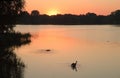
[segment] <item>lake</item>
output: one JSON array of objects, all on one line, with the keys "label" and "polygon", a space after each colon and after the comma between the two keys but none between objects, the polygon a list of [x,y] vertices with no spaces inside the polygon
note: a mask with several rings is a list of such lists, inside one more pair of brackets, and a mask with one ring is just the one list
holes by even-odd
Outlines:
[{"label": "lake", "polygon": [[[28,32],[32,34],[31,43],[15,49],[17,56],[21,58],[24,62],[26,66],[24,74],[24,78],[120,78],[120,26],[108,25],[18,25],[15,29],[16,31],[20,31],[24,33]],[[71,68],[71,63],[76,62],[74,61],[78,61],[77,65],[75,69]]]}]

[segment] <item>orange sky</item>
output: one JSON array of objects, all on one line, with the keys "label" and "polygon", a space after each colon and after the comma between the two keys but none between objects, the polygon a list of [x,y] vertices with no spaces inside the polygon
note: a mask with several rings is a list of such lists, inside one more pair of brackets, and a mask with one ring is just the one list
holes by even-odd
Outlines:
[{"label": "orange sky", "polygon": [[120,0],[25,0],[26,2],[25,9],[30,12],[32,11],[30,10],[37,10],[41,13],[39,14],[48,14],[49,12],[49,11],[53,10],[58,12],[56,13],[63,14],[69,13],[72,14],[84,14],[88,12],[93,12],[97,14],[101,14],[104,15],[111,14],[109,13],[118,9],[120,9]]}]

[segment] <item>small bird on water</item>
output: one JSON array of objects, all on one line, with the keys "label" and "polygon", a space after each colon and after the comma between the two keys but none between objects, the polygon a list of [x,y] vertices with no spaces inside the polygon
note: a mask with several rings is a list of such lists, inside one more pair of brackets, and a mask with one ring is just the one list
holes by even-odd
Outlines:
[{"label": "small bird on water", "polygon": [[76,68],[77,62],[76,60],[76,62],[71,64],[72,69],[73,68]]}]

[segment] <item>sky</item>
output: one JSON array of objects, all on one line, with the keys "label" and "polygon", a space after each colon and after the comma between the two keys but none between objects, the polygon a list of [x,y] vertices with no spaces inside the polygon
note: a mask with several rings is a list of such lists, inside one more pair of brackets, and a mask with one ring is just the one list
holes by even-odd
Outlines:
[{"label": "sky", "polygon": [[93,12],[99,15],[107,15],[111,13],[111,12],[116,10],[119,9],[120,9],[120,0],[25,0],[26,2],[25,7],[25,11],[26,9],[29,13],[33,10],[38,10],[40,13],[41,14],[55,15],[56,14],[77,14],[75,15],[86,14],[88,12]]}]

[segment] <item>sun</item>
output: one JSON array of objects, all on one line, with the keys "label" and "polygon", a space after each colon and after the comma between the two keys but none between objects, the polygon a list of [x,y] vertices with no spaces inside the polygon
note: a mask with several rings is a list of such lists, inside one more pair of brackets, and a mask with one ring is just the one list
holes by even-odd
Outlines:
[{"label": "sun", "polygon": [[47,13],[47,15],[49,15],[50,16],[59,14],[59,11],[55,9],[51,9],[53,10],[49,10]]}]

